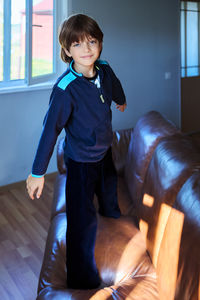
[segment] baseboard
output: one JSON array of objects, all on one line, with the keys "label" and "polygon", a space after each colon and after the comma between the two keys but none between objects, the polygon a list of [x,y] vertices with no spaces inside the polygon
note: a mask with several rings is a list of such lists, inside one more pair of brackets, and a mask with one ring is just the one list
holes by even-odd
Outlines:
[{"label": "baseboard", "polygon": [[[0,192],[3,192],[8,191],[12,189],[23,187],[27,186],[26,185],[26,180],[22,180],[24,181],[21,181],[9,184],[8,185],[0,186]],[[45,177],[47,179],[51,179],[51,178],[53,179],[57,174],[57,172],[53,172],[53,173],[46,174]]]}]

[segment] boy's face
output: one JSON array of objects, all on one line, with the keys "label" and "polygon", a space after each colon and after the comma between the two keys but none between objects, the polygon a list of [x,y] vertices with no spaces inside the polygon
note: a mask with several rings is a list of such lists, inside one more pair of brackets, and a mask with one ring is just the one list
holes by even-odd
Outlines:
[{"label": "boy's face", "polygon": [[75,64],[80,66],[85,67],[93,65],[95,61],[99,58],[102,47],[102,46],[97,39],[90,37],[88,38],[86,38],[82,41],[72,43],[69,49],[70,50],[65,49],[67,56],[72,57],[75,63]]}]

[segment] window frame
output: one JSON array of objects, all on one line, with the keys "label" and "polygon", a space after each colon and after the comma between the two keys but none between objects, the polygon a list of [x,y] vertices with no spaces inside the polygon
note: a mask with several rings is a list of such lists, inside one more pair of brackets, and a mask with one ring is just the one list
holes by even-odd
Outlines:
[{"label": "window frame", "polygon": [[59,1],[53,0],[53,69],[52,73],[42,75],[33,77],[32,74],[32,10],[33,0],[25,0],[26,18],[26,26],[25,57],[25,79],[10,80],[11,72],[10,68],[11,66],[11,5],[11,0],[3,0],[3,12],[4,22],[3,32],[4,36],[3,51],[3,81],[0,81],[0,88],[10,88],[23,86],[24,87],[29,87],[33,85],[44,83],[45,84],[54,80],[55,80],[58,68],[57,59],[56,61],[57,53],[57,48],[56,43],[58,23],[57,16],[59,8],[60,8]]},{"label": "window frame", "polygon": [[[198,1],[180,1],[180,27],[182,26],[181,22],[182,20],[181,16],[181,12],[184,12],[184,32],[183,30],[184,38],[184,53],[183,58],[184,62],[184,66],[182,66],[182,56],[181,59],[181,78],[196,77],[200,77],[200,2]],[[187,3],[189,2],[193,2],[197,3],[198,9],[196,12],[197,12],[198,16],[198,29],[197,27],[198,33],[198,62],[197,66],[188,66],[187,57],[187,24],[188,26],[187,19],[187,12],[192,11],[187,9]],[[196,75],[189,75],[189,69],[191,69],[192,68],[198,68],[198,74]],[[182,55],[182,40],[181,42],[181,57]],[[181,36],[182,34],[182,29],[180,32]],[[183,7],[182,9],[182,5],[183,3]]]}]

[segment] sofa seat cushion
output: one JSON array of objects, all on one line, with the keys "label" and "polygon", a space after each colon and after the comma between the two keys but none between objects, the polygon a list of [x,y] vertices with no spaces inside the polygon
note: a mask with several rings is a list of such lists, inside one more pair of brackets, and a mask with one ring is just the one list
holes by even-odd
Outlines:
[{"label": "sofa seat cushion", "polygon": [[97,265],[102,281],[102,286],[94,290],[73,290],[67,289],[66,280],[66,259],[65,255],[66,251],[66,227],[67,225],[65,212],[54,217],[49,230],[42,268],[41,270],[38,290],[39,294],[37,300],[48,299],[57,299],[61,300],[68,299],[131,299],[159,299],[157,288],[157,280],[155,271],[150,259],[146,251],[146,247],[144,239],[141,233],[136,226],[132,217],[123,216],[118,219],[108,218],[102,217],[98,215],[98,227],[96,244],[95,249],[95,256]]},{"label": "sofa seat cushion", "polygon": [[[54,195],[52,204],[51,219],[55,216],[60,213],[66,212],[66,203],[65,199],[66,199],[65,193],[66,179],[66,174],[59,174],[59,172],[56,178],[54,191]],[[129,195],[128,189],[127,189],[124,178],[119,176],[118,179],[118,185],[117,189],[119,206],[121,211],[122,215],[133,214],[134,214],[133,209],[133,204]],[[98,202],[96,196],[94,198],[94,204],[98,212]]]}]

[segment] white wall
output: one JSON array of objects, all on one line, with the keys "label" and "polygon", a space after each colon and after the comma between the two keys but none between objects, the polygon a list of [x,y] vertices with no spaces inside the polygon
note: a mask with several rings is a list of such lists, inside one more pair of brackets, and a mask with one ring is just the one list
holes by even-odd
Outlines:
[{"label": "white wall", "polygon": [[[41,91],[29,92],[20,92],[9,94],[0,95],[0,124],[1,128],[0,135],[1,144],[0,151],[1,155],[0,164],[0,185],[5,185],[17,181],[24,180],[31,170],[32,163],[38,141],[42,128],[42,124],[45,112],[46,112],[48,105],[50,90],[39,90]],[[55,157],[49,167],[49,172],[55,171]]]},{"label": "white wall", "polygon": [[[108,60],[123,84],[126,93],[128,105],[127,111],[122,115],[120,112],[113,115],[113,124],[114,128],[125,128],[132,127],[140,116],[146,112],[153,109],[159,111],[164,114],[178,125],[180,125],[180,59],[179,32],[179,0],[154,0],[150,1],[146,0],[141,1],[131,0],[122,1],[118,0],[100,1],[88,0],[73,0],[71,3],[71,13],[85,13],[90,15],[97,20],[105,35],[102,57]],[[168,76],[171,78],[166,80],[164,76]]]},{"label": "white wall", "polygon": [[[179,35],[179,0],[159,0],[145,1],[128,0],[124,1],[112,0],[72,0],[69,10],[73,13],[83,12],[90,15],[97,20],[105,35],[102,59],[107,59],[120,79],[126,93],[128,106],[126,112],[120,113],[113,108],[113,128],[117,129],[133,127],[140,116],[150,110],[158,110],[179,126],[180,122],[180,76],[179,72],[180,66]],[[0,164],[0,186],[26,179],[31,169],[32,163],[42,127],[42,121],[48,105],[50,89],[27,92],[18,92],[6,94],[0,94],[0,138],[1,144],[0,151],[1,155]],[[48,172],[56,171],[55,153],[48,168]],[[171,77],[166,81],[165,76]]]}]

